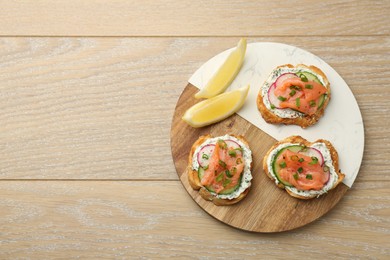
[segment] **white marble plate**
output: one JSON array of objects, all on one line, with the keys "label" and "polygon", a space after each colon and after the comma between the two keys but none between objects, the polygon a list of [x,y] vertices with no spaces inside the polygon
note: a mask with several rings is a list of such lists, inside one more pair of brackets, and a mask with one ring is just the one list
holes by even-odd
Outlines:
[{"label": "white marble plate", "polygon": [[[320,138],[330,140],[337,150],[339,154],[340,169],[346,176],[343,182],[349,187],[351,187],[359,171],[362,160],[364,147],[364,128],[361,113],[355,98],[349,87],[339,74],[329,65],[324,61],[315,55],[297,47],[279,43],[261,42],[248,44],[244,63],[240,72],[232,83],[228,90],[237,88],[250,84],[250,91],[244,107],[237,113],[266,133],[278,140],[280,140],[291,135],[300,135],[312,142],[313,141]],[[295,65],[300,63],[310,65],[314,65],[320,68],[327,76],[331,86],[332,96],[324,115],[316,125],[303,129],[298,126],[273,125],[265,122],[257,108],[256,99],[261,86],[275,67],[285,64],[291,64]],[[204,87],[207,82],[222,63],[232,49],[229,49],[217,55],[209,60],[198,69],[189,79],[189,83],[199,88]]]}]

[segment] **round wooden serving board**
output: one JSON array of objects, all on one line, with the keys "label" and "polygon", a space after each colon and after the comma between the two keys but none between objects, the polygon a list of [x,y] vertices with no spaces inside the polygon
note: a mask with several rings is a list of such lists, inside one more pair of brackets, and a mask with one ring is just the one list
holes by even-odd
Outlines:
[{"label": "round wooden serving board", "polygon": [[[308,200],[302,200],[291,197],[283,190],[278,188],[273,181],[266,176],[262,168],[262,161],[265,154],[272,145],[277,141],[247,121],[236,114],[218,123],[202,128],[194,128],[185,123],[181,118],[186,110],[199,101],[193,97],[198,90],[194,85],[188,84],[179,99],[174,113],[171,130],[171,147],[173,160],[180,180],[189,194],[200,207],[215,218],[229,225],[243,230],[257,232],[279,232],[294,229],[306,225],[322,216],[335,206],[347,191],[348,187],[342,183],[333,190],[319,198]],[[251,187],[247,197],[237,204],[229,206],[216,206],[211,202],[205,200],[189,185],[186,170],[188,163],[188,156],[192,145],[200,136],[207,134],[218,136],[229,134],[243,135],[249,142],[253,158],[252,174],[253,178]]]}]

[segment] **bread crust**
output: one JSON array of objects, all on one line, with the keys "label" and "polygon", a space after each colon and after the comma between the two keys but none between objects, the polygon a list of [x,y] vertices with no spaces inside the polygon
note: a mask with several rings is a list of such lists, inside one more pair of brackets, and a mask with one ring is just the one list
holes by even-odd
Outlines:
[{"label": "bread crust", "polygon": [[312,115],[304,115],[303,117],[291,118],[282,118],[276,115],[269,110],[266,106],[263,101],[262,91],[260,89],[257,99],[257,107],[265,121],[272,124],[298,125],[304,128],[313,125],[318,122],[318,120],[322,117],[327,106],[330,100],[331,96],[330,84],[327,77],[322,71],[322,70],[317,67],[312,65],[308,66],[303,64],[299,64],[295,66],[290,64],[286,64],[277,67],[276,69],[283,67],[296,68],[305,68],[310,70],[323,77],[325,84],[325,86],[328,90],[327,94],[327,98],[325,99],[324,103],[320,109],[318,109],[316,113]]},{"label": "bread crust", "polygon": [[[291,136],[287,138],[277,142],[270,148],[266,154],[263,159],[263,169],[266,175],[273,181],[276,181],[269,171],[267,163],[268,158],[270,154],[275,148],[284,143],[292,143],[306,146],[310,146],[315,143],[321,142],[325,144],[328,149],[329,149],[333,165],[338,176],[338,180],[329,190],[329,191],[335,188],[339,184],[341,183],[345,176],[339,169],[339,161],[338,154],[336,150],[332,144],[328,141],[323,139],[319,139],[313,142],[308,141],[301,136],[295,135],[296,136]],[[280,181],[277,185],[278,187],[287,191],[290,196],[300,199],[309,199],[319,196],[317,195],[307,196],[303,196],[293,192],[286,188]]]},{"label": "bread crust", "polygon": [[[192,169],[192,160],[195,150],[203,143],[207,140],[214,137],[210,135],[205,135],[199,137],[194,143],[191,148],[188,158],[187,173],[190,186],[195,190],[199,190],[199,195],[204,199],[213,203],[218,206],[222,206],[235,204],[245,198],[251,188],[249,187],[236,198],[232,199],[225,199],[219,198],[215,195],[210,192],[201,184],[201,180],[199,178],[198,172]],[[243,136],[230,134],[232,136],[238,139],[242,142],[249,147],[249,143]],[[252,165],[249,166],[252,168]]]}]

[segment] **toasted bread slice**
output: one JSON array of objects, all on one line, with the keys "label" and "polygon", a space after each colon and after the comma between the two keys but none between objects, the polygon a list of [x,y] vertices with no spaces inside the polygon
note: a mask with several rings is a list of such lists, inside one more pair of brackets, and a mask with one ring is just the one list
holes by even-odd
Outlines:
[{"label": "toasted bread slice", "polygon": [[[274,124],[298,125],[304,128],[316,124],[323,115],[331,97],[330,84],[325,74],[318,68],[312,65],[308,66],[303,64],[299,64],[295,66],[289,64],[279,66],[272,71],[268,79],[264,83],[259,92],[257,99],[257,106],[262,116],[266,122]],[[315,113],[311,115],[296,111],[290,108],[275,108],[273,104],[270,102],[268,92],[270,88],[281,75],[285,73],[301,73],[302,71],[314,76],[313,78],[326,88],[326,93],[323,100],[321,100],[321,105],[317,109]]]},{"label": "toasted bread slice", "polygon": [[[214,137],[214,138],[210,135],[205,135],[199,137],[197,141],[192,145],[188,158],[187,174],[190,186],[195,190],[199,190],[199,195],[204,199],[213,202],[216,206],[231,205],[237,203],[246,197],[250,189],[250,181],[252,178],[251,172],[252,162],[252,157],[247,140],[242,136],[231,135],[227,135],[219,137]],[[221,138],[227,140],[233,140],[240,144],[240,146],[243,146],[243,152],[247,158],[244,162],[245,164],[244,170],[240,179],[239,188],[233,192],[234,194],[221,195],[207,189],[201,182],[198,171],[201,166],[193,161],[197,159],[197,154],[207,141],[212,144],[217,142],[216,141]]]},{"label": "toasted bread slice", "polygon": [[[301,199],[309,199],[317,197],[333,189],[344,179],[345,175],[339,170],[339,164],[338,153],[330,142],[326,140],[320,139],[314,142],[310,142],[300,136],[291,136],[274,144],[268,151],[263,159],[263,170],[268,177],[275,182],[278,187],[287,191],[289,195]],[[279,154],[282,150],[294,146],[302,146],[304,149],[311,148],[321,153],[323,165],[321,167],[326,168],[329,174],[329,179],[320,190],[309,190],[305,189],[303,190],[293,186],[287,185],[285,181],[281,178],[279,174],[275,172],[275,162]],[[298,178],[303,178],[300,174]]]}]

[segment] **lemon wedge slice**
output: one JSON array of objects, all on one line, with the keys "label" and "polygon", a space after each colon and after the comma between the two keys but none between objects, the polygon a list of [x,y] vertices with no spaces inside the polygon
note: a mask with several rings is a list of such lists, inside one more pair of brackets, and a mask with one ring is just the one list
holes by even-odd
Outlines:
[{"label": "lemon wedge slice", "polygon": [[247,86],[221,94],[209,99],[204,100],[194,105],[187,110],[183,116],[182,119],[186,122],[193,127],[200,127],[212,124],[213,123],[218,122],[228,117],[236,112],[244,105],[249,89],[249,84]]},{"label": "lemon wedge slice", "polygon": [[237,46],[229,55],[221,66],[212,77],[208,82],[205,87],[195,94],[195,98],[210,98],[215,96],[225,91],[226,89],[231,83],[237,75],[240,70],[244,60],[246,50],[247,42],[245,38],[242,38],[239,42]]}]

